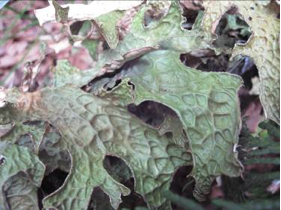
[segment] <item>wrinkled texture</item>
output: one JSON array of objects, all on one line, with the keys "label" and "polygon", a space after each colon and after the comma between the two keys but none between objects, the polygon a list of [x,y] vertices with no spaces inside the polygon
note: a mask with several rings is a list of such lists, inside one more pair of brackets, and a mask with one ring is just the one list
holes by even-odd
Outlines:
[{"label": "wrinkled texture", "polygon": [[115,49],[119,41],[119,37],[118,33],[117,24],[118,20],[124,15],[124,12],[122,11],[114,11],[107,14],[102,15],[95,19],[96,24],[98,25],[101,31],[101,33],[104,37],[106,41],[110,48]]},{"label": "wrinkled texture", "polygon": [[[44,173],[45,168],[36,155],[29,151],[29,149],[24,147],[15,145],[5,141],[0,141],[0,155],[1,159],[0,170],[0,185],[1,189],[0,194],[0,209],[10,209],[9,205],[17,206],[20,204],[17,202],[25,202],[21,209],[38,209],[38,204],[36,198],[29,198],[29,191],[31,190],[33,194],[35,189],[30,185],[40,186]],[[27,188],[20,184],[17,185],[13,180],[10,179],[14,176],[21,178],[15,182],[23,182],[27,184]],[[26,175],[20,177],[20,172]],[[9,195],[14,192],[12,199]],[[27,178],[28,176],[28,180],[23,180]]]},{"label": "wrinkled texture", "polygon": [[54,87],[62,87],[66,84],[71,84],[79,87],[82,86],[93,77],[94,77],[94,75],[92,71],[86,70],[82,71],[75,67],[70,65],[70,63],[66,60],[59,60],[55,68],[53,68],[54,76]]},{"label": "wrinkled texture", "polygon": [[[149,52],[154,51],[160,48],[162,49],[173,50],[180,52],[186,52],[195,51],[199,49],[204,49],[211,48],[210,42],[211,40],[207,34],[200,31],[201,35],[198,37],[199,30],[187,31],[182,29],[181,26],[182,18],[179,5],[177,2],[172,2],[166,15],[159,20],[154,22],[148,26],[144,26],[144,18],[146,13],[150,7],[145,5],[143,5],[135,15],[130,26],[130,30],[123,40],[118,43],[115,49],[110,49],[105,51],[99,55],[98,60],[94,68],[86,72],[85,71],[86,76],[81,77],[80,72],[72,71],[70,76],[74,79],[67,80],[62,84],[73,84],[79,87],[86,85],[92,80],[107,73],[111,73],[120,68],[127,62],[137,58]],[[108,17],[104,15],[99,17],[108,23],[109,22],[102,17]],[[119,13],[117,12],[113,12],[108,15],[110,16]],[[75,77],[81,78],[78,81]],[[108,26],[106,23],[104,27]],[[105,80],[109,80],[106,77]]]},{"label": "wrinkled texture", "polygon": [[237,7],[238,12],[242,15],[244,19],[250,26],[253,33],[248,42],[244,45],[236,45],[233,52],[232,57],[242,54],[253,58],[258,69],[261,82],[260,89],[260,98],[265,111],[266,116],[279,124],[280,118],[280,69],[279,71],[280,63],[280,21],[277,17],[277,14],[269,3],[268,1],[253,1],[205,1],[204,6],[206,10],[203,20],[203,26],[204,30],[214,32],[217,24],[223,14],[233,7]]},{"label": "wrinkled texture", "polygon": [[[120,196],[129,194],[130,190],[126,187],[112,178],[103,167],[103,160],[106,155],[114,155],[123,159],[131,168],[133,172],[136,184],[136,192],[142,194],[150,206],[155,207],[159,206],[166,201],[162,196],[162,192],[169,189],[169,184],[176,168],[183,165],[192,165],[192,156],[183,148],[178,146],[171,142],[165,137],[160,137],[156,131],[140,123],[135,119],[131,117],[125,109],[114,106],[108,101],[100,99],[75,88],[69,87],[62,88],[52,89],[48,88],[39,92],[31,93],[17,93],[23,96],[12,106],[16,109],[22,107],[25,112],[25,120],[40,119],[49,122],[57,128],[61,134],[64,140],[59,142],[61,148],[66,149],[70,152],[72,164],[70,173],[63,187],[54,193],[44,199],[44,207],[53,207],[67,209],[86,209],[92,192],[93,187],[101,187],[109,196],[113,207],[116,209],[121,201]],[[30,102],[25,100],[30,98]],[[90,174],[95,174],[95,176],[90,176]],[[37,97],[30,96],[35,94]]]},{"label": "wrinkled texture", "polygon": [[[115,50],[108,50],[101,54],[95,68],[91,71],[98,72],[97,76],[102,76],[107,73],[111,73],[120,68],[127,62],[135,59],[149,52],[159,49],[172,50],[180,52],[186,52],[195,51],[199,49],[204,49],[211,48],[209,36],[205,37],[203,32],[199,37],[198,35],[199,31],[196,30],[192,31],[186,31],[181,28],[182,17],[179,6],[177,2],[172,2],[172,3],[167,14],[158,21],[146,27],[143,24],[144,16],[149,7],[143,6],[133,19],[130,32],[127,35],[117,46]],[[92,87],[94,90],[98,90],[105,83],[100,81],[99,84]],[[110,80],[110,78],[104,77],[105,82]]]},{"label": "wrinkled texture", "polygon": [[50,173],[56,169],[59,169],[63,171],[68,172],[70,171],[71,163],[70,155],[69,154],[67,150],[64,150],[60,148],[57,144],[58,144],[58,142],[63,140],[61,136],[57,130],[52,130],[50,131],[45,133],[45,134],[40,145],[39,156],[40,160],[43,162],[46,167],[45,175]]},{"label": "wrinkled texture", "polygon": [[[127,62],[137,58],[149,52],[154,51],[160,48],[173,50],[181,52],[188,52],[199,49],[205,49],[211,47],[209,43],[210,42],[209,38],[204,36],[204,34],[198,36],[198,30],[190,31],[186,31],[181,28],[181,24],[182,18],[179,6],[176,2],[173,1],[168,12],[164,17],[150,26],[145,27],[143,24],[144,16],[149,7],[143,6],[134,17],[130,27],[130,31],[122,41],[120,41],[115,49],[110,49],[99,55],[97,65],[86,74],[90,74],[92,78],[85,76],[78,81],[82,81],[76,84],[76,79],[74,79],[74,84],[80,87],[87,84],[93,79],[102,76],[107,73],[111,73],[120,68]],[[71,77],[75,78],[76,76],[80,77],[80,73],[72,72]],[[71,78],[69,81],[65,81],[64,84],[73,84]],[[109,80],[106,77],[105,80]]]},{"label": "wrinkled texture", "polygon": [[12,129],[3,136],[0,139],[0,141],[8,141],[14,144],[18,144],[18,145],[27,147],[28,148],[36,154],[38,154],[39,150],[39,147],[45,131],[44,124],[33,125],[31,124],[25,124],[18,122],[16,122]]},{"label": "wrinkled texture", "polygon": [[[214,43],[214,33],[223,34],[223,41],[229,42],[228,36],[242,37],[244,42],[250,33],[248,25],[242,21],[242,25],[235,23],[236,19],[244,18],[251,27],[253,34],[249,42],[244,46],[236,46],[232,56],[239,54],[249,55],[255,60],[260,71],[263,87],[260,97],[270,102],[263,105],[270,119],[279,119],[279,103],[274,102],[278,97],[274,86],[280,86],[275,67],[279,62],[279,55],[276,51],[279,43],[272,43],[273,39],[277,40],[278,21],[266,2],[244,1],[204,1],[205,11],[200,11],[194,24],[185,20],[187,10],[183,11],[181,6],[190,11],[201,9],[201,0],[187,3],[173,1],[157,2],[148,0],[145,4],[130,2],[109,2],[96,1],[87,6],[71,5],[65,9],[52,0],[54,8],[51,19],[47,15],[43,18],[59,21],[61,27],[70,30],[70,50],[79,54],[86,47],[93,58],[92,69],[82,71],[70,65],[68,61],[58,61],[53,73],[52,87],[29,93],[19,91],[27,88],[0,90],[0,124],[10,123],[15,126],[0,139],[18,148],[24,148],[32,155],[36,154],[46,166],[46,179],[52,176],[56,169],[64,171],[63,175],[69,174],[63,185],[54,192],[43,199],[44,208],[67,209],[87,209],[88,204],[102,208],[101,202],[107,200],[106,205],[111,205],[116,209],[121,201],[121,197],[130,194],[129,186],[133,191],[130,197],[123,198],[125,202],[137,193],[141,195],[151,209],[171,209],[170,203],[163,196],[163,192],[169,189],[172,178],[178,167],[188,165],[190,169],[186,171],[186,175],[193,169],[191,174],[195,179],[194,197],[202,202],[208,193],[215,178],[224,174],[230,176],[239,176],[243,168],[237,158],[236,150],[240,125],[240,115],[237,91],[241,84],[239,77],[225,73],[206,73],[185,66],[179,61],[184,53],[185,64],[189,63],[188,59],[212,56],[226,56],[227,62],[231,55],[232,45],[222,55],[224,45],[219,46]],[[38,209],[36,194],[38,185],[31,182],[36,175],[19,169],[19,173],[6,175],[2,188],[5,195],[5,202],[13,208]],[[235,8],[231,11],[225,28],[217,24],[231,5],[236,5],[238,14],[233,15]],[[146,108],[141,117],[129,108],[141,108]],[[218,67],[213,66],[210,71],[225,71],[226,66],[219,64]],[[117,165],[111,165],[109,158],[120,158]],[[62,48],[63,43],[57,43],[55,49]],[[31,207],[20,206],[20,200]],[[76,62],[70,61],[75,66],[79,62],[80,54]],[[6,162],[1,156],[0,167]],[[270,25],[269,37],[265,32]],[[257,163],[249,159],[246,164]],[[202,62],[208,62],[208,58],[202,58]],[[151,114],[154,104],[157,110]],[[98,195],[92,191],[103,191]],[[107,6],[104,10],[99,6]],[[91,9],[91,15],[86,12]],[[72,16],[76,11],[78,16]],[[60,185],[55,183],[55,189]],[[279,163],[275,157],[274,162]],[[264,158],[265,163],[269,158]]]},{"label": "wrinkled texture", "polygon": [[24,173],[23,172],[19,172],[19,173],[13,176],[5,183],[3,187],[3,192],[4,190],[5,194],[7,205],[11,209],[24,210],[28,210],[30,209],[35,210],[39,210],[37,194],[37,187],[38,187],[40,183],[37,184],[37,186],[35,184],[31,182],[30,178]]},{"label": "wrinkled texture", "polygon": [[[196,180],[195,196],[199,199],[208,193],[214,177],[224,174],[231,176],[238,176],[242,169],[236,157],[235,146],[238,142],[238,138],[240,123],[237,91],[241,84],[239,77],[225,73],[210,73],[200,72],[194,69],[187,68],[180,63],[179,54],[171,51],[159,51],[147,54],[131,65],[125,66],[121,72],[123,78],[129,78],[131,83],[135,86],[135,91],[130,95],[131,90],[122,83],[120,91],[118,86],[110,93],[122,103],[128,104],[132,102],[138,104],[146,100],[152,100],[161,103],[173,109],[183,123],[190,146],[194,160],[194,166],[193,175]],[[116,75],[117,79],[121,75]]]},{"label": "wrinkled texture", "polygon": [[[236,158],[234,147],[238,140],[239,126],[240,124],[238,104],[236,93],[241,84],[240,80],[237,77],[226,74],[206,74],[190,69],[186,69],[180,64],[179,57],[180,52],[196,51],[198,49],[208,48],[208,37],[204,38],[204,32],[201,37],[196,30],[189,32],[183,30],[179,24],[172,24],[172,22],[181,22],[181,17],[178,4],[173,1],[168,12],[159,22],[155,21],[146,27],[143,24],[143,19],[148,7],[143,7],[135,16],[131,25],[131,30],[121,43],[119,43],[115,50],[107,50],[100,56],[96,68],[101,70],[97,77],[91,82],[90,90],[96,94],[100,94],[101,89],[113,88],[118,79],[122,79],[128,77],[136,87],[135,95],[128,97],[136,99],[130,101],[138,104],[145,100],[151,100],[162,103],[173,109],[181,119],[187,136],[190,142],[191,149],[194,159],[194,168],[193,175],[196,179],[196,186],[194,194],[199,200],[203,200],[208,193],[211,185],[215,177],[224,174],[232,176],[238,176],[241,171],[241,167]],[[143,53],[138,53],[137,49],[144,49],[148,46],[154,46],[167,51],[159,51],[154,54],[148,50]],[[112,77],[101,77],[107,73],[111,73],[115,70],[121,71]],[[184,145],[187,141],[183,138],[176,137],[177,141],[180,145]],[[182,93],[183,88],[188,89],[191,94],[183,95]],[[204,147],[198,145],[197,141],[204,142]],[[120,99],[126,98],[127,101],[126,95],[119,94]],[[188,85],[187,81],[193,81],[192,85]],[[143,76],[144,69],[149,69]],[[173,93],[174,95],[165,94],[166,92]],[[172,128],[165,128],[164,130],[172,130]],[[139,55],[147,54],[140,58]],[[151,59],[148,55],[154,55]],[[175,132],[174,137],[179,134]],[[131,54],[133,56],[123,56]],[[122,71],[128,67],[127,71]],[[181,102],[179,98],[184,98]],[[163,130],[159,132],[163,135]]]}]

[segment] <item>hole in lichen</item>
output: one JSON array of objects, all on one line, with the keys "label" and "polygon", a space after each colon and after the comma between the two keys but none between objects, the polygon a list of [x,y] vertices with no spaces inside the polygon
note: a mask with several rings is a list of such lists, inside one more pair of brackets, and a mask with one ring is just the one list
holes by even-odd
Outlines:
[{"label": "hole in lichen", "polygon": [[6,160],[6,158],[4,156],[0,155],[0,166],[4,164],[5,164]]},{"label": "hole in lichen", "polygon": [[208,72],[227,72],[241,76],[244,82],[244,86],[247,90],[251,90],[253,86],[252,81],[253,77],[258,77],[258,71],[256,66],[254,62],[250,57],[244,56],[238,56],[234,58],[230,61],[230,55],[226,54],[215,55],[214,53],[208,53],[200,55],[191,54],[190,52],[186,54],[181,54],[180,59],[183,64],[189,67],[203,71]]},{"label": "hole in lichen", "polygon": [[127,181],[133,176],[131,171],[128,165],[121,159],[117,157],[113,156],[106,156],[103,161],[103,165],[104,167],[110,175],[112,177],[117,181],[121,183],[125,183]]},{"label": "hole in lichen", "polygon": [[189,53],[184,53],[186,54],[181,54],[180,57],[181,62],[185,65],[192,68],[197,68],[202,62],[202,60],[198,57],[194,56]]},{"label": "hole in lichen", "polygon": [[171,132],[166,132],[165,135],[166,137],[172,139],[173,137],[173,133]]},{"label": "hole in lichen", "polygon": [[179,195],[189,198],[193,198],[193,195],[192,195],[195,184],[195,183],[194,179],[190,176],[189,175],[191,172],[193,167],[191,166],[181,166],[176,172],[173,178],[170,189],[173,192]]},{"label": "hole in lichen", "polygon": [[62,141],[62,137],[57,129],[51,125],[47,125],[47,131],[44,135],[39,148],[39,158],[44,164],[46,168],[45,171],[45,176],[50,174],[50,173],[56,169],[59,169],[66,172],[69,172],[71,167],[71,157],[68,151],[59,147],[59,142]]},{"label": "hole in lichen", "polygon": [[159,103],[154,101],[150,101],[146,100],[148,101],[144,101],[138,105],[133,104],[129,104],[127,107],[128,111],[135,116],[145,123],[159,130],[160,133],[170,139],[172,139],[178,144],[185,144],[185,142],[187,147],[188,147],[187,139],[188,139],[186,135],[183,131],[183,126],[181,121],[175,111],[169,107],[161,103]]},{"label": "hole in lichen", "polygon": [[97,208],[97,207],[101,209],[114,210],[111,205],[110,203],[110,199],[108,195],[99,187],[96,187],[92,193],[90,202],[89,202],[88,206],[88,210],[96,210]]},{"label": "hole in lichen", "polygon": [[215,47],[229,48],[233,48],[236,43],[239,44],[246,44],[249,39],[252,33],[250,27],[245,21],[242,16],[238,13],[237,8],[233,7],[233,8],[226,12],[221,18],[216,28],[215,33],[218,37],[217,38],[214,42]]},{"label": "hole in lichen", "polygon": [[89,35],[90,35],[91,30],[93,26],[91,21],[87,20],[85,21],[77,21],[71,24],[70,26],[70,30],[72,34],[73,35],[85,37]]},{"label": "hole in lichen", "polygon": [[134,179],[132,178],[125,183],[128,188],[130,188],[131,191],[130,195],[126,196],[122,196],[121,198],[123,202],[120,204],[119,209],[136,209],[138,207],[144,207],[146,209],[148,207],[143,197],[139,194],[134,191],[135,183]]},{"label": "hole in lichen", "polygon": [[117,80],[116,80],[114,84],[112,85],[114,86],[110,86],[106,88],[107,91],[111,91],[111,90],[115,88],[113,87],[117,87],[122,81],[123,80],[119,79]]},{"label": "hole in lichen", "polygon": [[40,121],[27,121],[22,123],[25,125],[34,126],[40,126],[44,125],[44,122]]},{"label": "hole in lichen", "polygon": [[[130,207],[142,206],[147,207],[147,206],[144,200],[141,195],[140,195],[134,191],[134,187],[135,187],[133,175],[128,165],[121,159],[117,157],[113,156],[106,156],[103,162],[103,166],[112,177],[117,181],[121,183],[127,187],[131,190],[131,194],[127,196],[122,196],[122,201],[124,201],[120,204],[119,209],[127,208],[129,209],[133,209]],[[95,188],[94,192],[93,192],[91,201],[88,210],[93,209],[93,204],[95,204],[95,206],[99,206],[98,203],[99,202],[104,205],[105,209],[113,209],[110,205],[109,198],[100,188]],[[97,191],[98,193],[95,192]]]},{"label": "hole in lichen", "polygon": [[[91,199],[89,203],[88,208],[87,210],[94,210],[99,209],[114,210],[110,203],[110,199],[108,195],[99,187],[96,187],[93,192],[91,196]],[[138,207],[147,207],[147,206],[143,198],[133,190],[134,186],[134,183],[132,178],[131,180],[130,187],[131,190],[131,194],[127,196],[121,196],[122,203],[120,204],[118,209],[134,209]]]},{"label": "hole in lichen", "polygon": [[135,85],[131,82],[129,80],[128,85],[130,85],[131,86],[133,91],[135,90]]},{"label": "hole in lichen", "polygon": [[166,109],[169,109],[167,107],[159,103],[152,101],[145,101],[138,105],[132,104],[128,105],[128,111],[140,119],[147,124],[156,128],[157,128],[163,123],[164,119],[164,113]]},{"label": "hole in lichen", "polygon": [[59,169],[55,169],[55,170],[51,172],[51,173],[44,177],[43,182],[42,180],[41,188],[43,192],[44,196],[44,197],[54,192],[62,186],[68,175],[69,174]]},{"label": "hole in lichen", "polygon": [[253,78],[255,77],[259,77],[258,71],[253,59],[247,56],[236,56],[233,60],[229,62],[227,70],[227,72],[241,76],[243,80],[244,84],[245,87],[249,90],[251,90],[253,86],[252,81]]},{"label": "hole in lichen", "polygon": [[196,21],[199,16],[200,13],[201,15],[204,11],[204,8],[199,4],[196,6],[193,1],[181,1],[182,15],[184,20],[182,23],[182,28],[188,30],[192,30],[192,28]]},{"label": "hole in lichen", "polygon": [[66,179],[69,173],[71,165],[71,159],[68,151],[62,150],[58,147],[57,148],[57,143],[61,140],[61,136],[56,128],[51,125],[47,126],[47,132],[45,133],[39,149],[39,157],[46,167],[45,174],[42,182],[41,187],[38,191],[38,196],[43,198],[50,194],[54,192],[62,186]]},{"label": "hole in lichen", "polygon": [[[95,92],[100,90],[101,89],[107,90],[111,90],[115,87],[122,82],[122,78],[126,78],[126,76],[134,75],[138,75],[142,72],[134,71],[133,67],[136,63],[140,61],[140,57],[139,57],[132,60],[126,62],[118,69],[112,70],[114,71],[109,71],[100,76],[97,77],[87,84],[86,86],[82,87],[83,90],[87,92]],[[134,89],[134,85],[133,84],[129,82],[129,85],[132,85],[133,90]],[[141,62],[145,65],[145,61]]]},{"label": "hole in lichen", "polygon": [[152,4],[148,5],[151,7],[144,13],[144,18],[143,23],[146,28],[152,27],[160,21],[167,13],[169,8],[168,8],[163,7],[162,9],[159,3],[157,4]]},{"label": "hole in lichen", "polygon": [[110,48],[110,47],[106,41],[105,41],[102,43],[102,47],[103,51],[111,49]]},{"label": "hole in lichen", "polygon": [[257,107],[260,102],[259,99],[259,77],[258,70],[253,60],[249,57],[245,56],[240,56],[240,55],[235,57],[229,62],[227,72],[241,76],[243,80],[243,85],[239,90],[238,94],[240,101],[240,105],[241,113],[243,114],[247,109],[250,105],[254,105]]},{"label": "hole in lichen", "polygon": [[217,55],[216,56],[214,52],[206,52],[205,54],[197,55],[189,53],[185,54],[181,54],[180,58],[182,63],[187,66],[193,68],[203,71],[208,72],[225,72],[227,69],[228,64],[229,60],[229,55],[225,54]]}]

